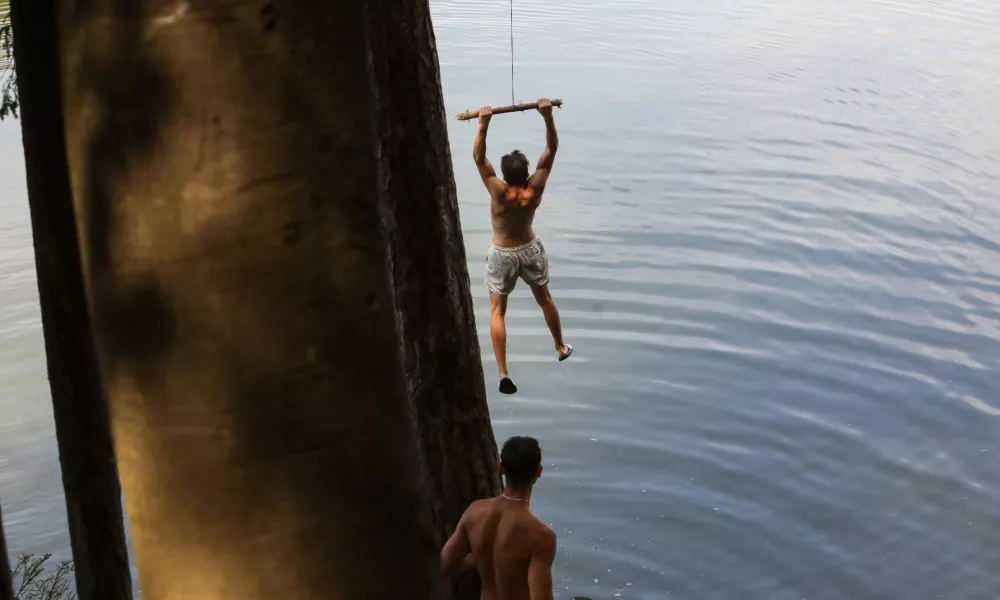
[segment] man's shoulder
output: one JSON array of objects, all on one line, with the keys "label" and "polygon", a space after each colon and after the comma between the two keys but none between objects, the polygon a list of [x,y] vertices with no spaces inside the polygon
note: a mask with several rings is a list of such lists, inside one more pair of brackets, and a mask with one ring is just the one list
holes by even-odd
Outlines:
[{"label": "man's shoulder", "polygon": [[537,189],[532,186],[528,186],[523,190],[521,197],[521,201],[528,207],[534,208],[538,206],[545,191]]},{"label": "man's shoulder", "polygon": [[557,536],[556,532],[551,526],[540,521],[541,525],[540,530],[540,534],[545,540],[554,542],[556,540]]},{"label": "man's shoulder", "polygon": [[533,532],[531,546],[533,555],[550,560],[555,554],[557,546],[557,536],[555,530],[548,525],[538,520]]},{"label": "man's shoulder", "polygon": [[488,511],[494,500],[493,498],[484,498],[475,500],[467,507],[463,515],[463,520],[473,520],[485,512]]},{"label": "man's shoulder", "polygon": [[502,202],[508,193],[508,186],[505,181],[504,181],[498,177],[494,177],[487,185],[488,192],[492,200]]},{"label": "man's shoulder", "polygon": [[480,510],[487,507],[493,502],[494,502],[495,498],[480,498],[472,501],[467,510]]},{"label": "man's shoulder", "polygon": [[532,513],[532,526],[534,537],[537,542],[546,544],[550,543],[554,544],[557,536],[555,531],[551,526],[540,520],[537,516]]}]

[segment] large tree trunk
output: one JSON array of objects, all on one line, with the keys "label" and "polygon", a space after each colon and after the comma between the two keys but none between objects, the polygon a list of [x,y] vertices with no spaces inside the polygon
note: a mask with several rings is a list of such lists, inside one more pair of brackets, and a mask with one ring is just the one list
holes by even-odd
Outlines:
[{"label": "large tree trunk", "polygon": [[0,600],[16,600],[13,595],[10,566],[4,533],[2,511],[2,507],[0,507]]},{"label": "large tree trunk", "polygon": [[60,26],[68,155],[98,357],[104,381],[144,600],[203,598],[221,599],[439,598],[442,592],[427,487],[421,479],[414,419],[402,378],[393,302],[378,216],[372,94],[368,86],[363,2],[306,0],[285,3],[242,0],[92,0],[63,3]]},{"label": "large tree trunk", "polygon": [[[369,0],[372,83],[377,98],[383,221],[390,243],[390,258],[409,396],[415,406],[426,469],[433,488],[436,524],[441,538],[451,533],[465,508],[475,499],[498,494],[497,451],[490,421],[451,160],[434,35],[427,0]],[[454,579],[451,598],[472,600],[479,597],[478,581],[474,576]]]},{"label": "large tree trunk", "polygon": [[22,131],[39,291],[48,370],[79,600],[128,600],[133,596],[123,521],[121,491],[114,460],[110,429],[93,350],[66,159],[59,76],[59,64],[53,0],[15,0],[12,9],[22,108]]}]

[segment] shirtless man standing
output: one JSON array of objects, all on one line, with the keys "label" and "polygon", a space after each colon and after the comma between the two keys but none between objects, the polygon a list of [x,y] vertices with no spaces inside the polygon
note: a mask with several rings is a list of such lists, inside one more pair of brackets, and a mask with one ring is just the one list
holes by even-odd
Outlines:
[{"label": "shirtless man standing", "polygon": [[509,376],[506,361],[506,340],[505,317],[508,296],[513,290],[519,277],[527,283],[542,310],[560,361],[570,357],[573,347],[563,342],[559,313],[548,289],[549,277],[548,260],[543,246],[534,233],[532,225],[550,173],[558,146],[558,138],[553,119],[551,100],[539,99],[538,108],[546,123],[546,148],[540,157],[534,174],[528,175],[528,158],[517,149],[501,158],[502,181],[486,157],[486,137],[492,114],[490,106],[479,110],[479,129],[474,143],[473,156],[479,172],[491,198],[491,216],[494,235],[486,260],[486,285],[490,292],[491,306],[491,336],[500,378],[499,391],[511,395],[518,390]]},{"label": "shirtless man standing", "polygon": [[449,573],[477,570],[481,580],[482,600],[553,600],[552,577],[551,571],[556,549],[556,533],[531,512],[529,503],[534,483],[542,472],[540,447],[536,439],[528,437],[512,437],[505,442],[501,451],[500,472],[506,479],[506,487],[499,497],[474,501],[461,517],[455,531],[442,549],[441,558],[443,569]]}]

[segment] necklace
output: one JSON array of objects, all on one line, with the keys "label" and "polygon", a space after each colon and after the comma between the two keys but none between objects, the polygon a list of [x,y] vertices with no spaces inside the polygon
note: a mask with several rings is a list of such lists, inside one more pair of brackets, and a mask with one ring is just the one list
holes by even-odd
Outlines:
[{"label": "necklace", "polygon": [[509,500],[519,501],[523,502],[528,503],[528,500],[523,499],[519,498],[515,498],[507,495],[501,492],[501,496]]}]

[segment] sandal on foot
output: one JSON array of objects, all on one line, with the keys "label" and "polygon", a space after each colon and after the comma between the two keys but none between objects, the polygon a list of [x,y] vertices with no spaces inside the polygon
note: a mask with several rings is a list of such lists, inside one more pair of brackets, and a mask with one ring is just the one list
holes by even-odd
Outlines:
[{"label": "sandal on foot", "polygon": [[517,387],[509,377],[501,378],[499,385],[499,391],[504,394],[513,394],[517,392]]}]

